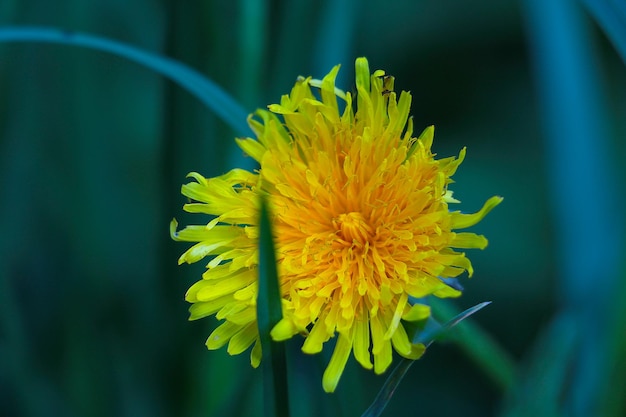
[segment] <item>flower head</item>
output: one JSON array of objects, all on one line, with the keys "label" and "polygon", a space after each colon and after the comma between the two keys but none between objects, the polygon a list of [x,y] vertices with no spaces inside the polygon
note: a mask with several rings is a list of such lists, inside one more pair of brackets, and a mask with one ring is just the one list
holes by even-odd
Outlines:
[{"label": "flower head", "polygon": [[472,215],[449,210],[448,204],[457,203],[448,187],[453,175],[465,156],[464,148],[457,157],[436,159],[431,150],[434,128],[428,126],[418,138],[413,137],[413,124],[409,114],[411,95],[403,90],[398,96],[393,89],[394,79],[379,70],[371,74],[366,58],[356,59],[356,96],[335,88],[338,65],[322,81],[299,77],[290,94],[282,97],[280,103],[258,111],[248,120],[257,138],[238,139],[238,145],[261,165],[256,173],[235,169],[222,176],[208,179],[195,172],[189,175],[194,181],[182,186],[182,193],[193,201],[183,207],[186,211],[214,216],[206,224],[189,226],[177,232],[177,222],[172,222],[172,238],[197,243],[181,256],[178,263],[191,263],[211,256],[203,277],[189,289],[185,298],[192,303],[190,320],[213,315],[224,322],[207,338],[208,349],[217,349],[228,343],[229,354],[240,354],[254,344],[251,354],[252,366],[258,366],[261,355],[256,319],[259,195],[267,195],[271,207],[284,317],[270,333],[275,340],[285,340],[299,333],[305,336],[302,351],[312,354],[320,352],[324,343],[338,334],[336,346],[323,377],[323,388],[333,392],[351,352],[362,366],[382,374],[392,362],[392,350],[405,357],[416,359],[423,354],[425,347],[410,341],[403,323],[426,319],[431,312],[428,306],[415,301],[426,296],[455,297],[461,293],[445,280],[473,270],[468,257],[454,249],[486,248],[487,240],[481,235],[454,231],[475,225],[502,200],[496,196],[488,200],[480,211]]}]

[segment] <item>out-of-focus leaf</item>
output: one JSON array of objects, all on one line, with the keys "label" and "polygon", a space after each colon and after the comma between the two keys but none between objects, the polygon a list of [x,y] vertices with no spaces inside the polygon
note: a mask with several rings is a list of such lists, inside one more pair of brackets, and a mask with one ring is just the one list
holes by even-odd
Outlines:
[{"label": "out-of-focus leaf", "polygon": [[626,65],[626,3],[620,0],[582,0],[582,2],[603,30],[616,49],[622,60]]},{"label": "out-of-focus leaf", "polygon": [[262,349],[262,355],[265,413],[266,417],[284,417],[289,416],[286,356],[284,343],[271,341],[270,330],[282,319],[282,307],[270,215],[265,199],[261,203],[259,254],[259,274],[257,308],[257,320]]},{"label": "out-of-focus leaf", "polygon": [[175,60],[139,49],[123,43],[82,33],[52,28],[30,27],[5,27],[0,29],[0,42],[25,42],[54,43],[85,47],[111,53],[145,66],[175,82],[197,98],[237,132],[243,136],[251,133],[246,121],[248,113],[227,93],[219,86],[195,70]]},{"label": "out-of-focus leaf", "polygon": [[[392,371],[371,405],[362,415],[362,417],[377,417],[381,415],[409,368],[416,361],[411,359],[402,358],[397,366]],[[433,319],[431,325],[425,327],[423,331],[418,333],[413,341],[415,343],[421,343],[428,346],[437,339],[444,335],[451,329],[462,321],[491,303],[492,302],[483,302],[468,309],[459,314],[447,322],[443,325],[438,325]]]},{"label": "out-of-focus leaf", "polygon": [[243,104],[256,107],[265,83],[264,80],[267,74],[267,49],[270,6],[268,0],[239,0],[239,6],[241,10],[238,33],[240,46],[239,51],[239,60],[246,65],[239,65],[238,87],[237,96],[241,99]]},{"label": "out-of-focus leaf", "polygon": [[607,380],[606,386],[601,395],[601,404],[599,408],[598,415],[607,416],[626,416],[626,357],[623,352],[626,352],[626,332],[624,332],[624,319],[626,316],[626,284],[626,268],[622,268],[620,276],[619,284],[610,300],[613,307],[607,319],[607,324],[610,329],[613,336],[607,354],[611,360],[612,365]]},{"label": "out-of-focus leaf", "polygon": [[[346,63],[351,61],[350,53],[354,39],[355,33],[354,28],[358,21],[361,4],[354,0],[328,0],[320,7],[321,11],[319,23],[316,26],[316,31],[315,42],[313,46],[313,54],[316,73],[324,74],[331,68],[338,63]],[[338,85],[343,85],[350,71],[341,71],[338,75]],[[346,16],[353,16],[347,20]]]},{"label": "out-of-focus leaf", "polygon": [[[509,353],[502,349],[498,343],[485,331],[474,323],[469,321],[465,321],[455,328],[453,332],[447,333],[452,342],[456,343],[465,354],[478,365],[481,370],[504,392],[511,387],[516,377],[516,368],[515,363]],[[435,316],[443,318],[457,316],[453,320],[473,309],[472,314],[487,304],[482,303],[469,309],[459,315],[452,305],[444,300],[433,299],[431,303],[431,307]]]},{"label": "out-of-focus leaf", "polygon": [[552,322],[536,344],[527,366],[523,367],[526,371],[508,394],[501,417],[523,417],[527,416],[540,417],[549,417],[565,415],[564,404],[568,384],[572,369],[575,365],[576,351],[581,348],[580,329],[573,315],[564,314]]},{"label": "out-of-focus leaf", "polygon": [[[613,123],[599,56],[595,43],[594,32],[579,3],[565,0],[544,1],[526,0],[524,4],[527,22],[530,54],[532,58],[544,128],[546,177],[553,216],[551,220],[555,229],[556,264],[558,268],[557,292],[563,314],[576,315],[573,319],[580,329],[585,329],[585,345],[574,351],[575,366],[570,367],[566,386],[561,387],[561,401],[568,415],[597,415],[603,393],[610,385],[609,375],[613,366],[607,353],[613,336],[606,322],[611,306],[608,301],[618,284],[617,272],[622,265],[624,243],[624,201],[618,168],[619,164],[611,138]],[[621,19],[624,7],[613,1],[608,9],[609,2],[593,2],[602,12],[615,14],[614,19]]]}]

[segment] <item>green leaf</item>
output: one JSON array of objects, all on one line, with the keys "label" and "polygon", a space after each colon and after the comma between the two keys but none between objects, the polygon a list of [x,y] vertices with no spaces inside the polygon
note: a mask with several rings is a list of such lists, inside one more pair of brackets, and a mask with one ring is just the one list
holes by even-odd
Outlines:
[{"label": "green leaf", "polygon": [[271,340],[270,331],[282,318],[282,306],[277,269],[274,243],[270,216],[266,201],[262,198],[261,203],[259,250],[259,274],[257,308],[257,320],[262,350],[265,413],[267,417],[284,417],[289,416],[286,355],[284,343]]},{"label": "green leaf", "polygon": [[[392,371],[371,405],[362,415],[362,417],[376,417],[380,416],[386,407],[398,386],[415,360],[402,358],[397,366]],[[428,346],[462,321],[491,303],[492,302],[483,302],[468,309],[459,314],[447,322],[443,325],[439,325],[434,319],[428,321],[423,331],[417,333],[413,343],[422,343]]]},{"label": "green leaf", "polygon": [[52,28],[32,27],[23,27],[17,26],[0,28],[0,42],[20,42],[53,43],[84,47],[106,52],[125,58],[142,65],[164,76],[179,85],[197,98],[208,108],[214,112],[240,135],[250,135],[251,131],[246,121],[248,112],[243,108],[226,92],[219,86],[198,72],[180,62],[173,59],[139,49],[123,43],[104,38],[76,32]]}]

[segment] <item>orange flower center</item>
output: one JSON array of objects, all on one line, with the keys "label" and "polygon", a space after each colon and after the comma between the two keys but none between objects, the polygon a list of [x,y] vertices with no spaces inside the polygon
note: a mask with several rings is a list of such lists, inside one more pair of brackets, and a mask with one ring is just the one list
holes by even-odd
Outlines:
[{"label": "orange flower center", "polygon": [[349,245],[355,245],[361,247],[365,246],[374,236],[373,230],[361,213],[357,212],[351,212],[339,215],[336,219],[333,220],[333,224],[337,229],[338,237],[344,241]]}]

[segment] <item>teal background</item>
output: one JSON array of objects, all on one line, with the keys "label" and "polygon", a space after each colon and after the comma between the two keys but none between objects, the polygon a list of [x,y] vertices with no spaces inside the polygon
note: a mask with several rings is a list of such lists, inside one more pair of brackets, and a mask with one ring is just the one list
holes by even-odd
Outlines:
[{"label": "teal background", "polygon": [[[473,230],[489,237],[488,249],[469,253],[476,271],[456,305],[462,310],[487,299],[494,303],[472,318],[517,360],[517,379],[511,387],[500,386],[453,341],[436,343],[410,371],[383,415],[466,416],[538,416],[583,415],[622,416],[626,411],[626,335],[623,242],[626,112],[626,70],[603,28],[579,3],[562,0],[543,5],[541,1],[477,2],[440,1],[194,1],[4,0],[0,5],[0,25],[48,25],[103,36],[180,60],[217,82],[249,111],[279,101],[299,75],[324,76],[336,63],[343,63],[339,84],[352,89],[354,58],[367,55],[372,69],[384,69],[396,78],[396,88],[412,91],[415,131],[436,125],[434,150],[442,157],[454,155],[465,145],[469,154],[457,173],[453,189],[464,211],[475,211],[492,195],[504,195],[505,201]],[[239,136],[187,92],[145,68],[110,54],[70,46],[28,43],[0,43],[0,416],[262,416],[261,371],[250,368],[248,354],[230,358],[225,350],[207,352],[203,342],[217,323],[213,318],[188,323],[184,291],[200,277],[204,264],[178,267],[175,262],[187,246],[169,240],[168,225],[174,216],[184,225],[198,220],[183,214],[180,187],[190,170],[214,177],[235,166],[254,167],[235,146],[233,138]],[[307,357],[299,351],[300,339],[288,343],[292,416],[360,416],[386,379],[360,368],[351,360],[335,394],[324,394],[320,386],[325,357]]]}]

